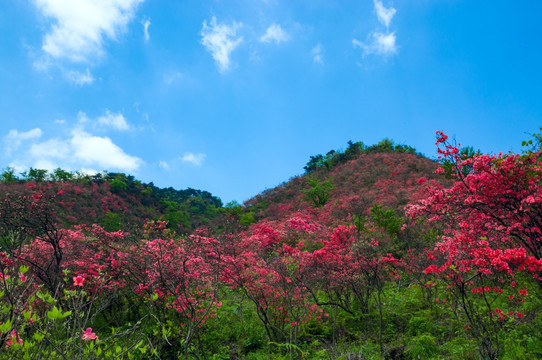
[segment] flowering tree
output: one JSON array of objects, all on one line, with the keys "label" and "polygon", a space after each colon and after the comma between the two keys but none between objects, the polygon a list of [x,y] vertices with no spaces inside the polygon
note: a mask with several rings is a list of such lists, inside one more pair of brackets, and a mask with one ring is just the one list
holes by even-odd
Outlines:
[{"label": "flowering tree", "polygon": [[[59,289],[61,275],[63,255],[62,248],[60,244],[64,233],[57,225],[56,213],[53,209],[54,195],[48,195],[39,191],[30,196],[7,194],[0,206],[0,237],[2,241],[2,248],[7,252],[25,261],[27,265],[31,265],[36,274],[52,293],[56,294]],[[38,241],[41,245],[49,250],[46,256],[42,255],[40,264],[27,257],[21,256],[20,251],[31,241]],[[33,183],[27,183],[28,187],[33,188],[37,186]]]},{"label": "flowering tree", "polygon": [[151,236],[160,231],[164,238],[155,238],[141,241],[138,245],[132,247],[124,264],[129,268],[129,275],[137,293],[149,302],[147,306],[152,312],[154,317],[164,329],[172,331],[174,337],[181,337],[184,356],[188,360],[190,346],[207,319],[216,315],[216,309],[221,306],[221,302],[217,299],[217,290],[219,273],[218,269],[218,255],[215,249],[217,241],[211,238],[198,235],[192,235],[186,238],[178,238],[169,230],[165,228],[165,222],[158,221],[147,224],[146,231]]},{"label": "flowering tree", "polygon": [[[524,155],[506,154],[466,156],[455,146],[448,142],[448,138],[442,131],[437,131],[438,152],[447,163],[452,165],[451,175],[457,180],[450,189],[434,186],[428,187],[429,196],[418,203],[408,206],[407,214],[414,219],[424,218],[431,222],[439,222],[445,225],[434,252],[429,254],[433,263],[425,269],[425,274],[432,274],[448,283],[451,305],[467,323],[465,327],[477,341],[480,354],[488,359],[497,359],[501,350],[500,331],[525,314],[518,310],[527,292],[525,288],[532,282],[542,287],[542,241],[542,159],[539,151]],[[437,173],[445,173],[444,168],[438,168]]]}]

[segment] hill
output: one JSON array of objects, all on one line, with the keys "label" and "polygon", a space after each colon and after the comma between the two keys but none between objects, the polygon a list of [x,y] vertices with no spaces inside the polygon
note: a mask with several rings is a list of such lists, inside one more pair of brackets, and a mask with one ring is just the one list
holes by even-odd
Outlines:
[{"label": "hill", "polygon": [[57,171],[52,175],[32,168],[22,179],[13,178],[7,170],[2,176],[0,212],[0,297],[4,310],[0,314],[0,358],[56,358],[142,358],[203,359],[209,354],[222,359],[363,359],[475,358],[500,359],[525,359],[542,357],[540,285],[542,280],[541,237],[542,171],[540,145],[521,154],[486,155],[453,146],[443,132],[437,132],[437,146],[444,159],[438,163],[417,154],[414,149],[385,140],[371,147],[349,141],[348,149],[311,157],[304,173],[241,204],[231,203],[222,208],[220,200],[206,191],[161,189],[123,174],[112,173],[91,177]]},{"label": "hill", "polygon": [[347,150],[343,152],[332,150],[324,157],[320,155],[312,156],[305,167],[306,173],[292,178],[288,181],[274,188],[266,190],[245,202],[243,209],[245,222],[274,221],[284,221],[295,216],[310,218],[319,223],[328,226],[333,226],[352,220],[353,216],[367,216],[375,205],[391,210],[398,216],[402,216],[406,205],[424,196],[427,185],[441,183],[447,186],[451,184],[450,180],[434,173],[439,164],[417,153],[411,146],[397,145],[386,139],[375,145],[366,148],[361,142],[355,143],[349,142]]},{"label": "hill", "polygon": [[132,176],[119,173],[109,173],[92,175],[74,174],[57,169],[54,173],[50,174],[43,170],[32,169],[21,179],[14,176],[12,169],[7,169],[0,178],[0,194],[13,202],[20,199],[44,196],[55,215],[60,226],[67,228],[75,225],[88,224],[97,224],[102,226],[108,231],[133,231],[141,227],[148,220],[162,218],[169,222],[170,227],[180,233],[188,233],[210,222],[217,214],[217,210],[223,206],[221,200],[206,191],[192,189],[178,190],[171,188],[159,188],[153,185],[140,182]]}]

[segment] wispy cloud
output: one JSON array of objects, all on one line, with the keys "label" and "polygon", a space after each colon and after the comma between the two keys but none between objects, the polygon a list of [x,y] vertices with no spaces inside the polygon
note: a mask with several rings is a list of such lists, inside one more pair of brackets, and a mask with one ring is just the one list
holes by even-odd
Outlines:
[{"label": "wispy cloud", "polygon": [[88,68],[87,68],[85,72],[81,72],[73,70],[67,71],[64,75],[67,80],[73,84],[81,86],[88,85],[92,84],[95,80]]},{"label": "wispy cloud", "polygon": [[15,129],[10,130],[8,134],[4,138],[6,146],[6,152],[10,157],[12,152],[17,150],[23,142],[34,139],[39,139],[42,135],[42,130],[39,128],[35,128],[25,132],[20,132]]},{"label": "wispy cloud", "polygon": [[218,66],[220,71],[223,72],[229,69],[231,65],[230,58],[231,53],[240,45],[243,40],[243,37],[236,37],[237,30],[243,25],[234,21],[232,25],[220,24],[217,23],[216,17],[213,16],[208,26],[205,20],[201,31],[202,38],[201,42],[211,54]]},{"label": "wispy cloud", "polygon": [[364,56],[372,54],[387,56],[393,55],[397,53],[397,50],[395,33],[390,33],[386,34],[377,32],[371,34],[367,43],[361,42],[355,39],[352,40],[354,47],[359,47],[363,49],[363,54]]},{"label": "wispy cloud", "polygon": [[77,116],[80,125],[85,125],[89,124],[98,125],[104,128],[111,128],[122,131],[130,130],[130,127],[127,121],[121,112],[112,113],[107,109],[104,114],[94,119],[89,118],[84,112],[80,111]]},{"label": "wispy cloud", "polygon": [[109,0],[105,1],[87,0],[35,0],[34,3],[44,16],[53,20],[53,24],[43,38],[42,49],[47,56],[58,60],[60,59],[78,63],[84,62],[89,63],[94,58],[103,54],[103,44],[106,39],[116,40],[119,34],[125,32],[127,25],[133,17],[136,7],[144,0]]},{"label": "wispy cloud", "polygon": [[150,20],[148,19],[144,19],[146,20],[142,21],[144,36],[145,41],[148,42],[150,38],[149,31],[149,27],[151,24]]},{"label": "wispy cloud", "polygon": [[14,129],[9,131],[8,135],[6,136],[8,140],[12,141],[18,144],[20,144],[21,141],[38,138],[42,136],[42,130],[39,128],[34,128],[34,129],[24,132],[18,132],[18,131]]},{"label": "wispy cloud", "polygon": [[281,28],[281,26],[277,24],[273,24],[267,29],[265,34],[264,35],[260,37],[260,41],[263,42],[269,43],[274,42],[277,44],[288,41],[290,38],[289,34]]},{"label": "wispy cloud", "polygon": [[115,113],[111,113],[108,109],[104,115],[97,118],[97,122],[101,125],[111,127],[118,130],[129,130],[129,126],[126,120],[123,115],[119,112]]},{"label": "wispy cloud", "polygon": [[386,27],[386,32],[375,31],[368,35],[366,42],[363,42],[356,39],[352,39],[353,46],[361,48],[363,51],[363,56],[372,55],[388,56],[395,55],[397,51],[396,37],[395,32],[389,32],[388,28],[393,18],[396,13],[396,9],[392,7],[386,9],[381,0],[374,0],[374,6],[379,22]]},{"label": "wispy cloud", "polygon": [[396,13],[396,9],[392,7],[388,8],[384,7],[384,6],[381,0],[374,0],[375,11],[376,11],[378,19],[381,23],[387,27],[389,27],[391,21]]},{"label": "wispy cloud", "polygon": [[194,165],[198,166],[202,164],[206,157],[206,154],[200,153],[196,154],[192,153],[185,153],[181,159],[184,162],[192,163]]},{"label": "wispy cloud", "polygon": [[311,51],[311,55],[312,53],[314,63],[319,64],[323,64],[323,48],[321,44],[319,42]]}]

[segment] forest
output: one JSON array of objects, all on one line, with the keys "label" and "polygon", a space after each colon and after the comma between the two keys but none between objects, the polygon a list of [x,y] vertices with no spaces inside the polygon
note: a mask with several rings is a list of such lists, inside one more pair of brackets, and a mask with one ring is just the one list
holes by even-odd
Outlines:
[{"label": "forest", "polygon": [[436,131],[436,159],[429,159],[408,145],[398,145],[388,138],[372,146],[350,141],[347,148],[309,157],[304,173],[259,194],[244,203],[224,203],[207,191],[162,189],[125,174],[104,172],[94,175],[31,168],[19,176],[9,167],[0,176],[0,359],[322,359],[542,359],[542,135],[536,133],[523,143],[522,153],[485,154],[470,147],[461,148],[442,131]]}]

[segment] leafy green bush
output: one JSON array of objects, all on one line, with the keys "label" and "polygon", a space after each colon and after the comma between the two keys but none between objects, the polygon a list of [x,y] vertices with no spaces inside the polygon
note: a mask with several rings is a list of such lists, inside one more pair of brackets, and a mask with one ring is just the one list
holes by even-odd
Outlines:
[{"label": "leafy green bush", "polygon": [[423,334],[412,338],[410,344],[407,348],[407,354],[413,359],[430,359],[435,358],[438,354],[438,348],[435,337],[431,335],[427,334]]}]

